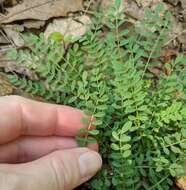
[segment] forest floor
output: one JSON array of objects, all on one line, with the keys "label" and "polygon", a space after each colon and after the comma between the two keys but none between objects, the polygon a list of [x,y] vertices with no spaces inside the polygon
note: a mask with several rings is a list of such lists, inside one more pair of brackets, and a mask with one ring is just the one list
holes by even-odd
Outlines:
[{"label": "forest floor", "polygon": [[[102,5],[104,11],[106,12],[108,6],[114,0],[38,0],[0,0],[0,96],[7,95],[15,93],[23,95],[21,91],[10,84],[6,77],[6,73],[15,72],[19,74],[22,74],[28,77],[32,77],[28,69],[17,65],[15,61],[7,60],[6,55],[7,51],[13,47],[16,48],[20,48],[24,47],[24,42],[21,36],[22,33],[29,32],[36,34],[43,32],[47,36],[53,32],[60,32],[65,36],[82,36],[88,28],[91,21],[92,14]],[[169,40],[165,46],[165,52],[163,56],[167,59],[178,54],[180,51],[186,55],[186,0],[164,0],[166,1],[158,0],[123,0],[122,5],[125,11],[125,14],[130,18],[130,22],[124,27],[129,27],[137,22],[143,17],[144,11],[147,7],[153,9],[157,3],[162,2],[164,3],[166,8],[172,12],[173,29],[169,35]],[[184,181],[182,177],[181,186],[186,190],[186,186],[184,187]],[[156,73],[156,70],[152,71]]]}]

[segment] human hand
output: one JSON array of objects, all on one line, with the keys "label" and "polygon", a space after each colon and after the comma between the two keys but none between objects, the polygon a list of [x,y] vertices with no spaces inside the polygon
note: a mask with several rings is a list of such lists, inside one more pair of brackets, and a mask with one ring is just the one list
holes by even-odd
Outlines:
[{"label": "human hand", "polygon": [[[69,107],[49,104],[38,102],[15,96],[0,97],[0,179],[0,189],[5,190],[69,190],[74,188],[91,178],[101,167],[101,159],[98,153],[87,148],[78,148],[74,137],[75,137],[80,128],[85,127],[80,121],[85,115],[79,110]],[[97,145],[93,145],[91,148],[95,150],[97,149]]]}]

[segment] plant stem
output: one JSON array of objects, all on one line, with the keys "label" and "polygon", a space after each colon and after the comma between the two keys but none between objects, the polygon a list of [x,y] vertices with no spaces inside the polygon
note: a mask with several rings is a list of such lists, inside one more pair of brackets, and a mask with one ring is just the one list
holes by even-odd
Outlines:
[{"label": "plant stem", "polygon": [[164,31],[166,27],[164,26],[165,27],[161,30],[160,34],[157,39],[156,42],[153,47],[148,59],[146,65],[145,64],[145,69],[144,70],[141,78],[143,79],[146,71],[147,69],[153,54],[156,49],[157,46]]},{"label": "plant stem", "polygon": [[153,189],[157,186],[159,185],[170,176],[168,175],[163,178],[158,182],[154,185],[149,188],[148,190],[152,190]]}]

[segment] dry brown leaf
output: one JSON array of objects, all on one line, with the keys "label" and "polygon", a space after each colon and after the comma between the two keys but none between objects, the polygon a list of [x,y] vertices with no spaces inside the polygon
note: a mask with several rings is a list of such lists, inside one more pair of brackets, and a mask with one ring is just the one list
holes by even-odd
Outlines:
[{"label": "dry brown leaf", "polygon": [[16,62],[17,61],[12,60],[8,60],[6,54],[7,53],[1,53],[0,56],[0,71],[1,69],[8,73],[11,72],[9,73],[13,73],[15,72],[22,75],[27,76],[29,79],[34,80],[38,80],[38,79],[37,75],[27,68],[26,67],[25,65],[21,65]]},{"label": "dry brown leaf", "polygon": [[135,0],[135,1],[139,7],[144,7],[142,8],[150,6],[153,2],[154,3],[155,0]]},{"label": "dry brown leaf", "polygon": [[182,12],[185,22],[186,20],[186,0],[179,0],[181,1],[182,9],[183,7],[183,12]]},{"label": "dry brown leaf", "polygon": [[45,25],[45,21],[35,20],[25,20],[23,26],[28,29],[34,28],[35,29],[39,29]]},{"label": "dry brown leaf", "polygon": [[37,80],[38,78],[35,73],[34,73],[23,65],[23,66],[18,65],[15,61],[6,61],[6,63],[4,62],[0,63],[0,68],[1,66],[4,67],[5,72],[15,72],[23,75],[28,77],[29,79],[33,80]]},{"label": "dry brown leaf", "polygon": [[186,0],[180,0],[180,1],[182,5],[183,9],[186,9]]},{"label": "dry brown leaf", "polygon": [[[182,177],[178,177],[174,180],[176,181],[176,185],[182,190],[186,190],[186,175]],[[186,164],[185,162],[184,166],[185,174],[186,172]]]},{"label": "dry brown leaf", "polygon": [[186,190],[186,176],[182,177],[181,177],[176,180],[176,183],[178,187],[182,190]]},{"label": "dry brown leaf", "polygon": [[7,9],[9,13],[5,16],[0,19],[0,23],[8,23],[19,20],[31,19],[42,20],[47,20],[53,17],[56,17],[65,16],[70,12],[75,12],[83,9],[83,0],[35,0],[24,0],[23,3],[17,5],[11,8]]},{"label": "dry brown leaf", "polygon": [[0,35],[0,44],[9,44],[9,42],[7,38],[2,35]]},{"label": "dry brown leaf", "polygon": [[166,1],[175,6],[177,6],[177,5],[179,2],[179,0],[168,0]]},{"label": "dry brown leaf", "polygon": [[71,18],[54,19],[53,22],[48,25],[45,32],[45,36],[48,37],[51,33],[56,32],[60,32],[64,37],[69,36],[78,37],[84,35],[87,30],[88,27],[91,22],[90,18],[88,16],[84,15],[82,16],[76,17],[75,19]]},{"label": "dry brown leaf", "polygon": [[4,3],[5,0],[0,0],[0,4]]},{"label": "dry brown leaf", "polygon": [[11,6],[16,6],[14,5],[18,4],[17,0],[2,0],[5,6],[8,6],[6,5]]},{"label": "dry brown leaf", "polygon": [[3,27],[4,30],[7,36],[7,38],[11,41],[9,42],[13,42],[17,47],[22,47],[24,45],[24,41],[21,36],[20,33],[21,32],[24,30],[23,26],[19,25],[7,25]]},{"label": "dry brown leaf", "polygon": [[1,73],[0,74],[0,96],[3,96],[8,95],[13,93],[13,88],[14,88],[8,81],[5,75]]}]

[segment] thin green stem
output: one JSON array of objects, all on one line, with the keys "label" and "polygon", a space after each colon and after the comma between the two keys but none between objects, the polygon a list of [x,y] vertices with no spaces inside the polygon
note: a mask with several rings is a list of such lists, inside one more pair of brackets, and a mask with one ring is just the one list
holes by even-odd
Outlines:
[{"label": "thin green stem", "polygon": [[161,30],[160,34],[157,39],[156,42],[153,47],[148,59],[146,64],[145,67],[144,71],[143,71],[141,79],[142,78],[143,80],[146,71],[150,62],[153,55],[157,47],[163,33],[166,27],[164,26],[165,27]]},{"label": "thin green stem", "polygon": [[176,145],[182,143],[186,141],[186,139],[184,139],[175,143],[170,144],[166,146],[165,147],[165,148],[170,147],[174,145]]},{"label": "thin green stem", "polygon": [[152,190],[162,183],[163,182],[170,176],[168,175],[167,175],[158,182],[154,185],[149,188],[148,190]]}]

